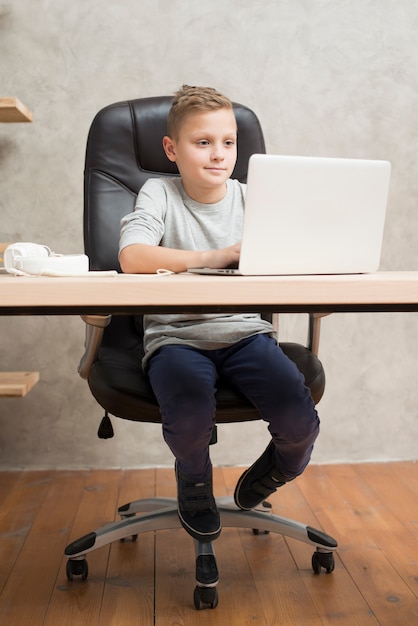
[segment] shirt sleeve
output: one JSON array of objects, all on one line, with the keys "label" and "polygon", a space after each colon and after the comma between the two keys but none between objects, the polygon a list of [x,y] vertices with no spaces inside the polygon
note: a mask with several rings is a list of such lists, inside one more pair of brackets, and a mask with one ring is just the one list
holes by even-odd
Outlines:
[{"label": "shirt sleeve", "polygon": [[167,197],[166,190],[160,179],[150,179],[143,184],[138,194],[135,206],[134,211],[122,218],[119,247],[119,253],[126,247],[133,244],[138,244],[159,245],[164,234],[164,228],[165,216],[167,208]]}]

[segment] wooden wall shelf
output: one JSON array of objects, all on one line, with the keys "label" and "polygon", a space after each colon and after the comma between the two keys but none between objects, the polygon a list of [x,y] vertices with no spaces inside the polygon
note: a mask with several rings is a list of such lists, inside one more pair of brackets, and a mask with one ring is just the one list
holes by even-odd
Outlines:
[{"label": "wooden wall shelf", "polygon": [[17,98],[13,97],[4,97],[0,99],[0,122],[6,123],[27,122],[32,122],[33,118],[32,112]]},{"label": "wooden wall shelf", "polygon": [[39,380],[39,372],[0,372],[0,397],[24,397]]}]

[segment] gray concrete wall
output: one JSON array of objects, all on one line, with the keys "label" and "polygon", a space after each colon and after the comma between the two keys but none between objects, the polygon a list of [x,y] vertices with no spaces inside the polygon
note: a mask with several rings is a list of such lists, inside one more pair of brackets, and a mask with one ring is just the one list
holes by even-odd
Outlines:
[{"label": "gray concrete wall", "polygon": [[[255,109],[263,125],[269,151],[275,153],[389,159],[393,169],[381,269],[418,269],[417,223],[418,67],[418,4],[413,0],[280,0],[214,0],[205,3],[188,0],[71,0],[0,0],[0,96],[17,96],[34,111],[34,124],[0,124],[0,241],[33,241],[50,245],[55,251],[68,254],[82,252],[82,180],[85,143],[89,125],[98,109],[116,100],[171,93],[183,83],[213,85],[234,99]],[[0,468],[28,467],[116,467],[172,464],[172,458],[161,438],[160,427],[115,421],[116,439],[104,442],[94,436],[102,413],[75,370],[83,348],[84,328],[78,317],[1,318],[0,323],[1,369],[40,369],[42,381],[22,400],[0,399]],[[314,455],[315,462],[328,462],[416,458],[418,434],[417,342],[418,314],[336,314],[324,319],[320,354],[327,372],[327,391],[319,407],[323,428]],[[268,440],[264,424],[256,423],[243,427],[222,427],[219,443],[212,455],[215,463],[244,464],[251,462]],[[287,315],[282,322],[282,337],[306,338],[302,319]]]}]

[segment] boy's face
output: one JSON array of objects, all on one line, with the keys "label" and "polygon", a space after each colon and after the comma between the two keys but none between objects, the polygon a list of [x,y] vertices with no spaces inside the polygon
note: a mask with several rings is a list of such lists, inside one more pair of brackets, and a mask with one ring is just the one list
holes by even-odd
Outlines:
[{"label": "boy's face", "polygon": [[233,111],[228,109],[217,109],[219,110],[191,113],[186,116],[176,139],[165,137],[163,143],[166,154],[169,159],[177,164],[185,191],[190,197],[199,202],[208,203],[214,203],[220,201],[226,193],[226,181],[232,174],[237,156],[237,129],[235,117]]}]

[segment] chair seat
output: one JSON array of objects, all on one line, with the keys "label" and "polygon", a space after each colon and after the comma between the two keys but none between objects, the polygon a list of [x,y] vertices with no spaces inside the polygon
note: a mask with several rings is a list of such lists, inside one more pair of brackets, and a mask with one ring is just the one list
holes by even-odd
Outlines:
[{"label": "chair seat", "polygon": [[[139,345],[131,345],[129,349],[112,346],[103,346],[99,358],[93,366],[88,381],[93,396],[105,410],[118,417],[135,421],[161,423],[161,418],[158,405],[147,376],[143,372],[141,365],[141,350]],[[260,419],[260,415],[253,405],[234,387],[227,381],[220,377],[216,396],[217,406],[217,423],[251,421]],[[287,356],[294,361],[304,376],[306,384],[310,389],[315,403],[319,402],[325,387],[324,371],[318,358],[305,347],[296,343],[281,343],[280,345]]]}]

